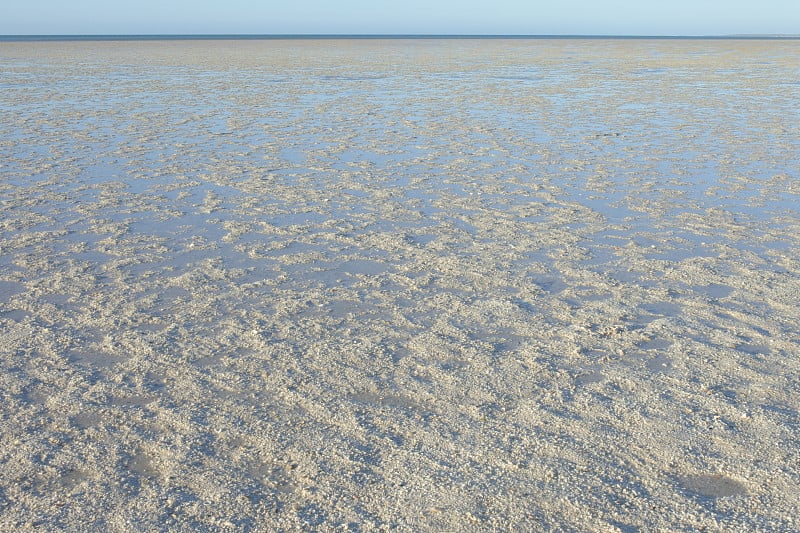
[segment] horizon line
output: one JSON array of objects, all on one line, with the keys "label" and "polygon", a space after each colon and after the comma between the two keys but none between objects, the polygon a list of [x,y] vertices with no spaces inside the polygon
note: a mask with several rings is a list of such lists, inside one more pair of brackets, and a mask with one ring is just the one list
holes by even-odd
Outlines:
[{"label": "horizon line", "polygon": [[461,34],[397,33],[354,34],[340,33],[268,33],[264,34],[242,33],[146,33],[124,34],[68,34],[1,34],[0,41],[40,41],[77,40],[93,41],[132,40],[279,40],[283,39],[292,40],[308,39],[313,40],[336,39],[471,39],[712,39],[789,40],[800,39],[800,34],[697,34],[693,35],[669,34],[650,35],[642,34]]}]

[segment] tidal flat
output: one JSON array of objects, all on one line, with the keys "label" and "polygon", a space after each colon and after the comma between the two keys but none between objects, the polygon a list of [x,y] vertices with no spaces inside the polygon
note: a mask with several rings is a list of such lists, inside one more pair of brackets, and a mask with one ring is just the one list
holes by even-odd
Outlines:
[{"label": "tidal flat", "polygon": [[1,42],[0,55],[0,530],[85,531],[795,531],[800,529],[800,45],[798,40],[482,39],[337,40]]}]

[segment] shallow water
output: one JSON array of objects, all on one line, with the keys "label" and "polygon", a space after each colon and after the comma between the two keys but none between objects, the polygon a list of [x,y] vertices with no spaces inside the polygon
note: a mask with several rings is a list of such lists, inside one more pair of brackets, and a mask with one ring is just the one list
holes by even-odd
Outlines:
[{"label": "shallow water", "polygon": [[799,264],[800,91],[797,41],[498,40],[306,41],[256,41],[0,43],[0,212],[0,328],[3,381],[4,455],[0,515],[8,527],[52,527],[231,529],[319,527],[441,529],[500,528],[789,529],[797,525],[798,461],[800,278]]}]

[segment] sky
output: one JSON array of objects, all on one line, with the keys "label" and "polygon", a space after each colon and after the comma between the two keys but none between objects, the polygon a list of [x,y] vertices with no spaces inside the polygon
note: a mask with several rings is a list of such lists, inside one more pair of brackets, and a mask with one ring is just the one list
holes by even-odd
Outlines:
[{"label": "sky", "polygon": [[0,35],[173,34],[523,34],[550,35],[721,35],[744,34],[800,34],[800,0],[328,0],[4,0],[0,0]]}]

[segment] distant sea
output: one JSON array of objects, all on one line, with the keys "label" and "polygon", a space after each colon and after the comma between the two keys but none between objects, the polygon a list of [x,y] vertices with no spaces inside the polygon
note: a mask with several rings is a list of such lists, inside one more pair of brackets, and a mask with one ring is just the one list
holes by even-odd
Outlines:
[{"label": "distant sea", "polygon": [[699,39],[710,40],[800,40],[800,35],[747,35],[693,36],[601,35],[519,35],[433,34],[429,35],[425,34],[145,34],[143,35],[0,35],[0,42],[41,41],[140,41],[163,40],[286,40],[357,39],[648,39],[693,40]]}]

